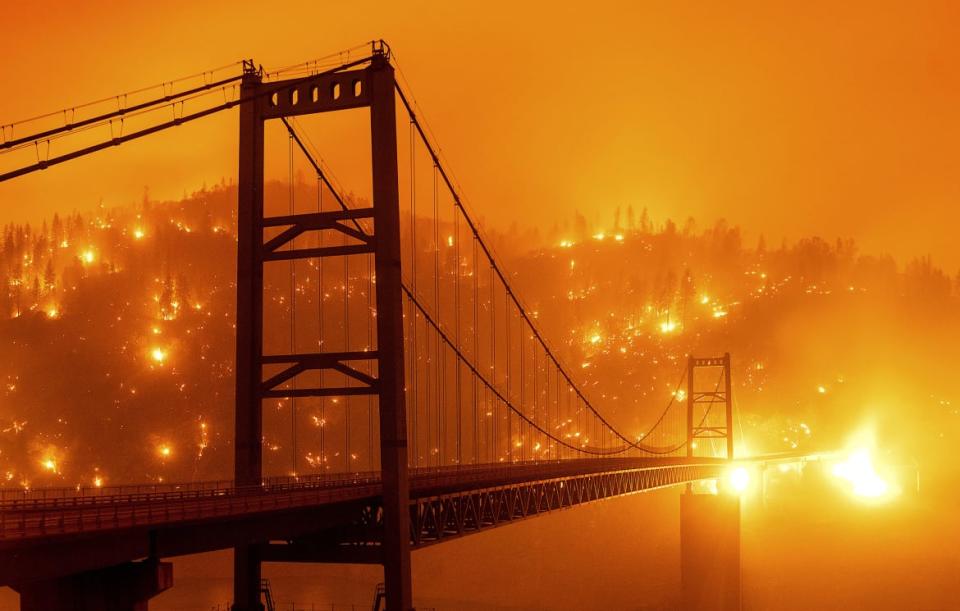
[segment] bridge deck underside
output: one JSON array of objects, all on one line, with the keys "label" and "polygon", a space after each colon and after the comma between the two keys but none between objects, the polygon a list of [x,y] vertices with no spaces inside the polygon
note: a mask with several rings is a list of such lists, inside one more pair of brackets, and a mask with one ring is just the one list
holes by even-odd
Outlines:
[{"label": "bridge deck underside", "polygon": [[[0,586],[90,570],[148,556],[165,557],[223,549],[240,544],[262,544],[266,560],[295,561],[379,562],[379,543],[382,531],[379,477],[373,474],[348,477],[265,483],[263,487],[184,488],[159,492],[19,500],[0,502]],[[501,465],[482,465],[411,470],[411,544],[421,547],[552,511],[597,500],[718,476],[724,464],[721,460],[670,458],[593,459]]]}]

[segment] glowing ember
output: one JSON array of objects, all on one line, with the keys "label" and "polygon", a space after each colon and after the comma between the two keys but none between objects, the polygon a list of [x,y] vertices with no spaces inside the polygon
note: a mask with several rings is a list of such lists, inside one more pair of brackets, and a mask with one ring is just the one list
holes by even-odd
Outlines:
[{"label": "glowing ember", "polygon": [[158,364],[162,364],[168,359],[168,354],[166,350],[158,347],[152,349],[150,353],[150,358]]},{"label": "glowing ember", "polygon": [[172,447],[168,444],[164,443],[157,447],[157,452],[160,457],[164,459],[168,458],[172,456]]},{"label": "glowing ember", "polygon": [[200,458],[203,456],[204,451],[209,445],[208,426],[206,422],[200,421],[200,439],[198,443],[198,453],[197,457]]},{"label": "glowing ember", "polygon": [[678,328],[678,324],[674,321],[670,320],[666,320],[668,321],[661,322],[659,326],[660,332],[663,334],[668,334],[674,332]]},{"label": "glowing ember", "polygon": [[88,248],[81,253],[80,257],[82,261],[86,264],[91,264],[95,262],[96,258],[96,254],[93,250]]},{"label": "glowing ember", "polygon": [[52,457],[47,457],[42,460],[41,464],[44,469],[52,473],[56,473],[58,470],[57,460]]},{"label": "glowing ember", "polygon": [[138,227],[133,230],[133,236],[135,240],[140,240],[144,238],[145,236],[145,232],[142,228]]}]

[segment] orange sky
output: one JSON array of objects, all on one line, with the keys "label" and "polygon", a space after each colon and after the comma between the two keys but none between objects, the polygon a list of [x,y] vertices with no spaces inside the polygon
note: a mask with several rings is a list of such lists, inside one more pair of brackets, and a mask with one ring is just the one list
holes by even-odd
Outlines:
[{"label": "orange sky", "polygon": [[[502,225],[514,219],[546,228],[580,208],[590,218],[610,219],[616,206],[648,207],[654,219],[696,217],[706,222],[723,216],[745,228],[751,242],[763,231],[770,242],[812,234],[855,237],[866,251],[932,255],[953,274],[960,265],[954,234],[960,215],[960,3],[740,3],[632,2],[543,3],[535,10],[520,2],[364,3],[334,2],[20,2],[5,6],[4,34],[0,39],[0,124],[249,57],[268,66],[291,64],[381,36],[390,42],[470,200],[487,220]],[[1,220],[33,220],[52,211],[139,200],[146,185],[155,197],[173,197],[236,174],[236,114],[232,113],[0,186]],[[323,151],[336,168],[337,154]]]}]

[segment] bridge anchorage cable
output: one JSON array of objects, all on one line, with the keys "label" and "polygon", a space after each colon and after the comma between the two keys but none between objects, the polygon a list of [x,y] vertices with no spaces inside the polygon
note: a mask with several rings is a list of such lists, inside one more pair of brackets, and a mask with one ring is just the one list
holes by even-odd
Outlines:
[{"label": "bridge anchorage cable", "polygon": [[[47,135],[50,130],[44,130],[21,138],[4,140],[5,148],[0,145],[0,154],[8,153],[48,138],[52,140],[104,125],[112,118],[137,116],[168,107],[174,107],[174,118],[118,137],[112,138],[47,159],[43,162],[24,166],[0,174],[0,183],[5,181],[94,153],[105,149],[204,118],[258,98],[271,96],[279,91],[282,86],[265,87],[256,94],[240,97],[187,114],[184,109],[185,102],[196,99],[213,91],[234,85],[243,75],[238,75],[209,86],[200,86],[198,91],[162,96],[144,103],[135,111],[128,108],[103,114],[88,120],[80,128],[76,122],[68,128],[61,126],[55,129],[56,133]],[[293,84],[320,76],[335,73],[371,62],[373,56],[366,56],[313,74],[293,79]],[[9,127],[12,136],[12,125],[18,125],[30,120],[4,126],[4,134]],[[182,111],[177,115],[175,107],[179,103]],[[38,118],[58,115],[59,111]],[[111,97],[99,102],[115,99]]]}]

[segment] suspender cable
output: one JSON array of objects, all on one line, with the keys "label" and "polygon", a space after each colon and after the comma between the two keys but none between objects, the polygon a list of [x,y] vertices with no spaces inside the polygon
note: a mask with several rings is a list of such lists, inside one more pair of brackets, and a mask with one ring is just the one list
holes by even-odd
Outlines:
[{"label": "suspender cable", "polygon": [[[417,337],[418,333],[417,321],[419,317],[419,313],[415,308],[411,308],[410,317],[413,331],[411,335],[412,342],[413,362],[411,367],[413,407],[411,411],[412,419],[412,450],[414,466],[419,467],[418,420],[419,402],[418,388],[419,384],[419,354]],[[413,125],[411,121],[408,131],[410,166],[410,215],[411,237],[411,284],[415,294],[417,291],[417,265],[416,206],[416,144],[413,133]]]},{"label": "suspender cable", "polygon": [[[479,351],[479,287],[478,280],[479,270],[477,264],[477,249],[476,238],[471,241],[473,249],[472,254],[473,302],[473,322],[472,329],[474,358],[479,365],[481,361]],[[478,394],[478,387],[475,375],[472,380],[473,407],[474,457],[474,463],[480,463],[479,445],[480,439],[479,431],[481,424],[479,417]]]},{"label": "suspender cable", "polygon": [[493,266],[496,273],[503,284],[507,295],[514,304],[522,321],[526,322],[534,338],[542,347],[548,358],[554,362],[567,383],[580,398],[586,407],[598,421],[598,426],[602,424],[616,437],[625,443],[636,446],[640,445],[619,431],[595,408],[563,366],[534,323],[532,318],[509,283],[505,274],[498,264],[491,250],[482,238],[476,225],[464,207],[459,193],[442,164],[440,158],[425,132],[403,88],[397,83],[396,90],[400,99],[416,129],[424,146],[433,160],[435,171],[443,181],[454,200],[455,206],[459,209],[473,234],[477,237],[484,253]]},{"label": "suspender cable", "polygon": [[[432,188],[433,198],[434,242],[434,296],[438,327],[442,322],[442,311],[440,289],[440,244],[437,169],[436,163],[433,167],[433,183]],[[443,431],[443,382],[444,370],[442,358],[441,345],[439,337],[436,342],[437,365],[437,390],[436,394],[437,402],[437,450],[438,454],[437,465],[443,464],[443,460],[445,441]]]},{"label": "suspender cable", "polygon": [[[318,282],[317,286],[318,304],[318,350],[322,353],[325,345],[324,332],[324,303],[325,299],[323,265],[323,258],[317,258],[317,274]],[[325,411],[326,397],[321,395],[320,400],[319,414],[320,444],[320,464],[321,472],[325,472],[327,468],[327,459],[325,451],[325,432],[326,426]],[[320,173],[318,173],[317,180],[318,191],[317,206],[317,213],[323,213],[323,190],[325,183]],[[323,231],[317,231],[317,249],[323,248]],[[324,370],[319,369],[319,384],[322,389],[324,383]]]},{"label": "suspender cable", "polygon": [[[296,337],[296,261],[292,258],[289,262],[289,280],[290,284],[289,297],[290,321],[290,354],[297,354]],[[291,430],[291,445],[292,475],[297,476],[297,398],[294,393],[290,398]],[[294,143],[292,137],[288,137],[288,162],[289,174],[288,178],[289,196],[289,214],[293,215],[295,211],[294,157]],[[292,388],[296,390],[297,382],[296,376],[291,379]],[[290,242],[290,249],[294,248],[295,239]]]}]

